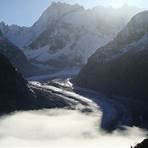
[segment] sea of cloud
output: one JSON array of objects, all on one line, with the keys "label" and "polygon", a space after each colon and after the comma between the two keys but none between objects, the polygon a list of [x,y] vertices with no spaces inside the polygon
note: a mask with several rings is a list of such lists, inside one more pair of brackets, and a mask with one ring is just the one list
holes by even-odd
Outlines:
[{"label": "sea of cloud", "polygon": [[115,131],[114,133],[110,134],[106,133],[99,128],[101,120],[101,114],[86,114],[75,111],[56,109],[51,110],[44,110],[36,111],[20,112],[14,113],[10,115],[2,117],[0,120],[0,147],[3,148],[130,148],[131,145],[135,145],[136,143],[141,141],[145,137],[146,133],[142,130],[135,127],[131,128],[127,128],[127,130],[123,132],[119,131]]}]

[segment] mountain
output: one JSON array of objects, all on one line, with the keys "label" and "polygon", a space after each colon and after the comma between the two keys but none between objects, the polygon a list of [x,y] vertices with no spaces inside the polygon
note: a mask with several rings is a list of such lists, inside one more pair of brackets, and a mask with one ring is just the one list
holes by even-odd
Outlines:
[{"label": "mountain", "polygon": [[[31,110],[47,108],[60,108],[69,107],[69,109],[73,107],[78,104],[78,100],[77,102],[72,99],[66,99],[66,97],[63,97],[57,93],[53,93],[53,92],[44,88],[40,88],[36,85],[32,85],[26,81],[18,71],[13,67],[9,61],[4,55],[0,54],[0,115],[3,114],[15,111],[22,110]],[[79,102],[81,104],[82,100],[81,102]]]},{"label": "mountain", "polygon": [[32,68],[31,64],[29,62],[23,52],[16,46],[3,36],[2,32],[0,30],[0,53],[4,54],[11,62],[15,67],[25,75],[29,75],[29,72]]},{"label": "mountain", "polygon": [[30,106],[32,98],[34,98],[31,92],[27,86],[27,83],[23,78],[20,73],[17,72],[15,68],[11,65],[7,58],[5,58],[1,53],[0,55],[0,91],[0,113],[3,113],[13,111],[14,109],[18,110],[21,108],[25,109],[26,108]]},{"label": "mountain", "polygon": [[82,98],[84,97],[77,96],[70,94],[73,92],[68,91],[66,94],[66,89],[63,93],[64,88],[60,88],[50,85],[43,84],[36,82],[30,82],[26,81],[23,77],[12,65],[9,61],[4,55],[0,53],[0,115],[13,112],[15,111],[34,110],[49,108],[60,108],[75,109],[84,112],[92,112],[96,109],[95,104],[93,101],[87,101],[89,100]]},{"label": "mountain", "polygon": [[[145,12],[140,13],[133,17],[126,27],[119,33],[115,39],[103,47],[99,48],[89,59],[87,65],[83,68],[78,77],[80,80],[80,84],[81,84],[87,87],[91,87],[95,89],[126,96],[137,97],[143,97],[147,98],[148,95],[146,90],[147,82],[148,80],[146,76],[148,72],[147,66],[148,62],[147,60],[148,56],[148,22],[146,18],[148,17],[148,11],[143,11]],[[121,90],[119,86],[123,87]]]},{"label": "mountain", "polygon": [[[147,78],[148,72],[148,20],[147,22],[148,14],[148,10],[140,13],[133,17],[126,27],[119,33],[115,39],[106,45],[100,48],[89,58],[88,62],[81,71],[76,79],[77,84],[83,87],[90,88],[103,93],[110,96],[118,96],[127,98],[129,104],[130,100],[141,102],[144,105],[143,110],[139,110],[143,115],[141,116],[146,116],[146,120],[148,121],[147,113],[148,113],[147,107],[148,91],[147,93],[148,83],[148,76]],[[136,107],[140,106],[140,102],[133,107]]]},{"label": "mountain", "polygon": [[59,2],[57,3],[52,3],[44,12],[34,25],[30,27],[20,27],[16,25],[9,26],[4,24],[3,21],[0,25],[0,28],[5,36],[7,38],[19,47],[24,48],[23,51],[31,62],[37,65],[42,64],[43,67],[51,66],[56,67],[63,67],[80,66],[84,65],[87,61],[88,57],[94,53],[97,48],[104,45],[116,36],[116,35],[125,25],[134,14],[141,10],[128,6],[124,6],[119,9],[114,9],[110,7],[107,8],[102,6],[96,7],[92,9],[85,9],[78,5],[71,5]]}]

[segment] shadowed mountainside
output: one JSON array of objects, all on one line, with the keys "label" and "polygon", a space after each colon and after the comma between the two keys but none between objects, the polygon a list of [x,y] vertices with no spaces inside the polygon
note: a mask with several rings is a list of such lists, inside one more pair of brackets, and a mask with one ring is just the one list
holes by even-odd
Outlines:
[{"label": "shadowed mountainside", "polygon": [[[31,88],[26,80],[25,81],[21,74],[16,71],[16,70],[5,57],[1,54],[0,55],[0,85],[0,111],[1,113],[5,113],[17,110],[24,110],[35,109],[56,107],[60,107],[69,106],[65,101],[61,99],[55,96],[50,93],[48,93],[48,95],[43,91],[45,90],[39,90],[36,88]],[[59,104],[58,102],[59,100]]]},{"label": "shadowed mountainside", "polygon": [[[120,32],[114,40],[105,46],[99,49],[92,55],[88,61],[87,65],[82,69],[77,78],[77,83],[82,86],[94,89],[109,94],[122,96],[143,99],[147,99],[148,95],[147,89],[148,87],[148,81],[147,77],[148,73],[148,59],[147,61],[148,55],[148,38],[147,34],[148,30],[148,22],[146,19],[148,15],[148,11],[139,14],[134,17],[129,23],[124,30]],[[140,23],[137,24],[138,20]]]},{"label": "shadowed mountainside", "polygon": [[[148,105],[147,101],[148,97],[148,91],[147,93],[148,83],[148,76],[147,78],[148,72],[148,23],[147,19],[148,15],[148,11],[143,11],[145,12],[140,13],[133,17],[126,27],[119,33],[115,39],[103,47],[98,49],[89,59],[87,64],[81,71],[76,79],[77,84],[83,87],[93,89],[97,91],[101,92],[109,96],[125,97],[127,102],[134,101],[139,101],[132,108],[140,108],[134,112],[138,114],[140,113],[139,117],[141,121],[147,123],[148,119],[147,115],[148,111],[146,106]],[[141,110],[140,104],[142,104],[143,110]]]},{"label": "shadowed mountainside", "polygon": [[7,39],[3,36],[2,32],[0,30],[0,53],[5,55],[15,67],[25,75],[29,75],[29,74],[33,68],[33,67],[28,61],[26,57],[22,51]]}]

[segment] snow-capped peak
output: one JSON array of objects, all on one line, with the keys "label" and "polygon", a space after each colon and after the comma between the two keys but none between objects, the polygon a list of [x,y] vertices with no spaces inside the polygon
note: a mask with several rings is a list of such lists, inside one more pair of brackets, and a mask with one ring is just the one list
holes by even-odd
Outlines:
[{"label": "snow-capped peak", "polygon": [[32,27],[26,28],[28,27],[8,26],[8,31],[4,35],[11,41],[18,46],[22,48],[27,56],[29,55],[28,59],[34,60],[41,64],[43,63],[47,65],[51,65],[55,66],[55,64],[60,66],[63,65],[68,64],[67,66],[73,65],[71,66],[84,65],[87,61],[88,57],[94,53],[96,49],[104,45],[108,42],[115,37],[115,36],[125,25],[129,20],[138,10],[133,11],[127,15],[126,13],[121,13],[120,11],[113,8],[98,7],[91,9],[85,9],[77,4],[73,5],[59,2],[54,2],[49,6],[35,23]]}]

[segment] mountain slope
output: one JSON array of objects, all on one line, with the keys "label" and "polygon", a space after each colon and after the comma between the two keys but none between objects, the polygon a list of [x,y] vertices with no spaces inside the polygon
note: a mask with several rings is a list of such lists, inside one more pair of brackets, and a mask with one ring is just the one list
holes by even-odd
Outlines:
[{"label": "mountain slope", "polygon": [[148,63],[147,59],[148,57],[148,37],[147,35],[148,23],[146,19],[148,15],[148,11],[146,11],[136,15],[129,23],[125,28],[125,29],[121,31],[113,41],[109,43],[105,46],[97,50],[95,54],[91,56],[86,66],[85,65],[78,77],[78,83],[84,86],[93,88],[98,90],[102,90],[110,93],[133,97],[140,97],[147,98],[148,95],[146,90],[147,86],[147,76],[148,71],[147,67]]},{"label": "mountain slope", "polygon": [[67,101],[67,102],[61,97],[59,97],[55,95],[50,92],[46,93],[45,92],[42,88],[42,91],[35,87],[34,88],[29,85],[29,84],[22,76],[10,63],[6,57],[1,54],[0,55],[0,101],[0,114],[7,113],[14,111],[21,110],[30,110],[46,108],[50,108],[61,107],[70,106],[71,101]]},{"label": "mountain slope", "polygon": [[78,5],[71,5],[59,2],[57,3],[52,3],[52,5],[47,8],[35,24],[28,28],[15,26],[17,25],[8,26],[3,23],[0,24],[0,27],[5,36],[18,46],[21,47],[27,47],[23,50],[28,58],[35,64],[40,64],[48,66],[59,67],[57,66],[64,67],[79,66],[84,65],[87,61],[88,57],[94,53],[97,48],[103,46],[109,41],[114,38],[118,31],[121,30],[132,16],[140,10],[131,7],[125,6],[119,9],[108,8],[102,7],[98,7],[91,9],[85,9]]},{"label": "mountain slope", "polygon": [[148,83],[148,38],[148,23],[147,19],[148,15],[148,11],[143,11],[145,12],[140,13],[133,17],[126,27],[121,31],[113,41],[103,47],[99,49],[92,55],[88,61],[87,65],[83,68],[76,79],[77,84],[83,87],[90,88],[103,93],[110,96],[116,96],[125,97],[131,99],[127,99],[129,105],[131,100],[139,102],[131,107],[136,108],[140,107],[140,104],[143,104],[143,110],[138,109],[138,113],[141,112],[141,117],[145,118],[146,121],[148,121],[147,112],[148,112],[147,107],[148,91],[147,93]]},{"label": "mountain slope", "polygon": [[63,89],[60,89],[52,86],[46,85],[46,86],[36,82],[27,82],[17,70],[15,69],[4,55],[0,54],[0,115],[3,114],[15,111],[22,110],[31,110],[47,108],[62,108],[75,109],[87,112],[88,111],[89,112],[94,110],[94,104],[92,101],[88,100],[82,99],[76,96],[68,96],[72,93],[70,91],[65,94],[64,95]]},{"label": "mountain slope", "polygon": [[27,87],[27,82],[22,78],[21,74],[20,74],[15,70],[7,59],[1,54],[0,55],[0,85],[0,113],[4,112],[8,112],[19,109],[23,108],[24,109],[28,107],[29,108],[31,104],[30,102],[32,101],[33,96]]},{"label": "mountain slope", "polygon": [[30,71],[32,67],[30,63],[28,61],[26,57],[22,51],[8,40],[8,39],[5,38],[1,32],[0,30],[0,53],[4,54],[11,62],[15,67],[25,75],[29,75],[29,71]]}]

